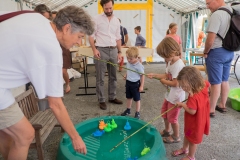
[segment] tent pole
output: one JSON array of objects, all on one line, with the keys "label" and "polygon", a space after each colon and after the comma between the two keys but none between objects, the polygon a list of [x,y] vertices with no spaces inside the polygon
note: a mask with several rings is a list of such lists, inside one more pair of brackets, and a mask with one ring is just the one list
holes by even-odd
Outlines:
[{"label": "tent pole", "polygon": [[20,6],[20,10],[22,11],[23,9],[23,5],[22,0],[17,1],[19,2]]}]

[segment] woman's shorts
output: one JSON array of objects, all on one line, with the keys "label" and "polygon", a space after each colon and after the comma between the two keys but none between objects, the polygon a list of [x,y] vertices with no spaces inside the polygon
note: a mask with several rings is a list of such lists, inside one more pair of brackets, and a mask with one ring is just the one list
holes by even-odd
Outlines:
[{"label": "woman's shorts", "polygon": [[0,110],[0,130],[7,128],[15,124],[21,120],[24,116],[24,115],[21,110],[18,104],[19,103],[14,102],[13,104],[6,108],[2,110]]}]

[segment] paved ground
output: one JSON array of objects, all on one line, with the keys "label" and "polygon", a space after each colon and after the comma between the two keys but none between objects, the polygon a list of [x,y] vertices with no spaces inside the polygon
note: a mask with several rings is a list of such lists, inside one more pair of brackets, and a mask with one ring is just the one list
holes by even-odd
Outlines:
[{"label": "paved ground", "polygon": [[[211,131],[210,135],[205,137],[201,145],[199,145],[196,156],[196,159],[201,160],[240,160],[240,113],[232,109],[229,100],[227,104],[228,110],[227,114],[222,114],[216,111],[216,117],[211,120]],[[69,113],[74,124],[76,124],[87,119],[99,116],[110,115],[118,115],[125,110],[126,105],[124,88],[125,82],[120,74],[118,74],[117,93],[117,97],[125,102],[123,105],[114,105],[107,103],[109,109],[104,111],[99,109],[97,99],[95,95],[85,96],[74,96],[78,93],[82,93],[84,91],[77,88],[84,85],[83,78],[77,79],[71,82],[71,92],[65,96],[64,102],[67,107]],[[159,115],[162,102],[163,102],[165,90],[164,86],[157,81],[157,80],[146,79],[144,88],[147,88],[146,93],[141,94],[141,119],[147,122]],[[56,157],[58,145],[62,135],[59,129],[55,128],[52,132],[44,144],[45,158],[47,160],[54,160]],[[152,72],[163,73],[165,66],[164,64],[151,64],[149,65],[145,65],[145,72],[148,73]],[[172,151],[181,147],[183,142],[180,143],[176,144],[165,145],[168,159],[171,160],[176,160],[181,158],[174,158],[170,155]],[[94,66],[89,66],[89,86],[95,86],[95,79]],[[161,118],[152,124],[159,130],[162,130],[164,126],[163,120]],[[183,139],[183,109],[179,117],[181,138]],[[37,160],[36,151],[31,149],[29,152],[28,160]],[[234,77],[229,79],[231,88],[240,87]],[[95,92],[95,89],[89,89],[88,92]],[[135,113],[135,107],[133,106],[132,113]],[[106,76],[105,83],[108,81]],[[124,70],[122,74],[125,74]]]}]

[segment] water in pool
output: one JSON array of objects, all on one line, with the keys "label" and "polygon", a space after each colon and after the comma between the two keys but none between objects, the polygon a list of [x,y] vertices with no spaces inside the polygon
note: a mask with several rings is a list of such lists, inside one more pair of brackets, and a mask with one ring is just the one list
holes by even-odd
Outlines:
[{"label": "water in pool", "polygon": [[[132,127],[132,129],[128,131],[123,130],[124,126],[123,124],[118,124],[118,128],[115,129],[110,132],[106,132],[100,137],[93,137],[92,134],[98,128],[94,129],[88,130],[82,134],[81,135],[87,147],[87,151],[88,151],[87,155],[83,156],[83,155],[75,152],[75,156],[79,156],[80,159],[93,160],[127,160],[128,158],[141,157],[141,152],[144,148],[145,147],[152,147],[154,140],[155,139],[151,136],[146,141],[146,128],[143,129],[139,132],[124,142],[119,146],[111,152],[109,151],[124,139],[140,128],[134,127]],[[74,152],[72,146],[70,144],[69,149]]]}]

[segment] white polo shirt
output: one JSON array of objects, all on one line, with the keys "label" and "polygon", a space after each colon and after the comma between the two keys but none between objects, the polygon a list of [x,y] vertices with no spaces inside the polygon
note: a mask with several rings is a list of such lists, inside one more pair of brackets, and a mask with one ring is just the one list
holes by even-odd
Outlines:
[{"label": "white polo shirt", "polygon": [[56,35],[47,19],[38,13],[26,13],[9,19],[5,21],[0,23],[0,93],[0,110],[6,108],[14,102],[14,97],[9,93],[9,89],[21,86],[31,81],[35,88],[40,99],[44,98],[48,96],[57,97],[62,97],[63,95],[62,65],[63,61],[62,56],[62,51],[58,41]]}]

